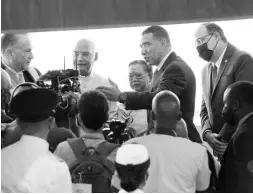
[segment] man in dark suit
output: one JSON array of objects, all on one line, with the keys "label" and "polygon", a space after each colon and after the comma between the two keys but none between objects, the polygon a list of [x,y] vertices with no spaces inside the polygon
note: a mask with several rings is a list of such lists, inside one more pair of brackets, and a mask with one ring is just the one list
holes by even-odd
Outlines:
[{"label": "man in dark suit", "polygon": [[220,193],[226,192],[231,193],[238,193],[253,192],[252,188],[253,180],[251,169],[248,167],[253,159],[253,92],[253,83],[244,81],[240,82],[237,82],[228,87],[224,94],[224,105],[222,113],[222,116],[227,123],[232,124],[237,124],[236,130],[230,141],[227,149],[222,159],[221,164],[221,169],[219,175],[217,188]]},{"label": "man in dark suit", "polygon": [[142,34],[141,47],[141,53],[148,64],[154,66],[158,66],[153,76],[151,83],[150,91],[146,92],[120,92],[116,87],[112,88],[106,87],[100,87],[98,88],[106,95],[109,100],[114,101],[119,101],[125,104],[126,109],[132,110],[143,109],[151,109],[151,105],[153,97],[160,91],[165,90],[171,91],[177,95],[181,102],[182,118],[186,121],[189,132],[189,138],[193,141],[201,143],[202,141],[198,132],[193,122],[193,118],[194,114],[195,104],[196,82],[194,74],[190,67],[183,61],[183,59],[176,55],[176,53],[172,51],[170,39],[167,31],[163,28],[159,26],[151,26],[145,30]]},{"label": "man in dark suit", "polygon": [[1,38],[1,51],[2,53],[1,68],[5,70],[9,75],[11,79],[12,84],[14,87],[18,85],[19,84],[26,82],[34,82],[38,79],[41,74],[36,68],[30,67],[29,68],[30,63],[33,58],[31,43],[28,35],[26,34],[15,34],[7,33],[9,34],[4,34]]},{"label": "man in dark suit", "polygon": [[236,48],[228,42],[222,29],[217,25],[213,23],[205,23],[200,26],[196,32],[195,35],[197,49],[200,57],[209,62],[204,68],[202,72],[202,81],[203,97],[201,109],[201,121],[203,136],[203,140],[209,143],[209,144],[218,155],[223,155],[227,147],[227,143],[231,137],[234,131],[236,126],[230,126],[229,124],[225,124],[223,119],[221,117],[221,113],[223,105],[223,96],[224,92],[228,86],[235,82],[242,81],[244,80],[253,82],[253,60],[250,55]]}]

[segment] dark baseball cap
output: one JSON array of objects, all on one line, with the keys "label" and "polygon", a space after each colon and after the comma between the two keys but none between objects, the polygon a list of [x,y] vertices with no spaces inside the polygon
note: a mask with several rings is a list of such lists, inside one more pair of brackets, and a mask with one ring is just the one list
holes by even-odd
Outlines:
[{"label": "dark baseball cap", "polygon": [[[11,99],[10,104],[10,109],[11,113],[21,120],[27,122],[39,122],[44,120],[48,118],[53,115],[58,104],[58,96],[56,92],[52,90],[44,88],[36,87],[35,87],[31,83],[31,87],[28,86],[30,85],[26,83],[22,85],[20,85],[15,88],[13,92],[14,94]],[[22,86],[27,88],[23,90],[21,89],[20,88]],[[20,91],[15,93],[15,91],[19,86],[18,90]]]}]

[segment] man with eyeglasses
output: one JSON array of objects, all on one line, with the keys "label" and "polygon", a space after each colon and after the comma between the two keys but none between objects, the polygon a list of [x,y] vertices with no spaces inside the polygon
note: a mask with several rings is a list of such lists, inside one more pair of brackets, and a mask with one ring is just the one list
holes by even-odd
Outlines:
[{"label": "man with eyeglasses", "polygon": [[[93,71],[93,67],[95,63],[98,59],[98,53],[96,52],[95,43],[91,41],[86,39],[82,39],[77,42],[77,43],[74,49],[73,58],[73,60],[74,68],[78,70],[79,72],[79,77],[81,94],[87,91],[95,89],[100,86],[111,86],[112,81],[108,78],[102,76]],[[116,117],[117,109],[117,103],[115,102],[109,102],[109,120]]]},{"label": "man with eyeglasses", "polygon": [[[145,61],[141,60],[134,60],[136,61],[132,61],[129,65],[128,71],[129,77],[129,82],[132,89],[137,92],[141,92],[148,91],[150,86],[150,83],[152,79],[152,67],[148,65]],[[132,117],[132,122],[129,123],[128,126],[136,131],[137,136],[142,136],[146,132],[148,128],[147,111],[146,109],[134,110],[126,110],[124,104],[119,104],[118,109],[118,119],[123,121],[124,122],[126,118]]]},{"label": "man with eyeglasses", "polygon": [[223,104],[223,95],[228,86],[239,81],[248,81],[253,82],[253,58],[247,53],[238,49],[228,42],[221,27],[214,23],[203,23],[197,30],[195,34],[196,47],[200,57],[208,62],[202,72],[202,83],[203,97],[201,109],[201,121],[203,136],[203,140],[207,142],[218,156],[222,156],[226,149],[229,141],[234,132],[236,126],[233,126],[225,123],[221,116]]},{"label": "man with eyeglasses", "polygon": [[[186,123],[189,131],[189,139],[195,142],[202,143],[201,138],[193,122],[195,105],[196,83],[195,76],[192,70],[181,57],[177,56],[173,50],[168,32],[162,26],[151,26],[143,31],[141,41],[141,53],[148,65],[156,66],[157,68],[153,76],[149,90],[146,92],[122,92],[116,88],[102,87],[98,88],[107,96],[108,100],[117,101],[125,104],[126,109],[132,110],[147,109],[151,110],[152,98],[159,92],[165,90],[173,91],[179,98],[182,105],[181,109],[182,113],[182,116]],[[152,119],[149,119],[149,130],[153,129],[153,123]]]}]

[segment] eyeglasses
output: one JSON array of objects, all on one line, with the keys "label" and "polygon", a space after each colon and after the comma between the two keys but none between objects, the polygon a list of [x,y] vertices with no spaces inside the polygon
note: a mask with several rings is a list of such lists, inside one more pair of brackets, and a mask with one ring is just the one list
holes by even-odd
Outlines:
[{"label": "eyeglasses", "polygon": [[74,53],[75,57],[78,57],[79,55],[83,58],[88,58],[92,56],[93,54],[89,52],[77,52],[75,51]]},{"label": "eyeglasses", "polygon": [[132,80],[135,78],[138,79],[138,80],[143,78],[147,75],[149,75],[149,73],[144,74],[136,73],[132,73],[130,74],[129,75],[129,79]]},{"label": "eyeglasses", "polygon": [[[201,37],[196,40],[195,43],[197,45],[202,45],[204,43],[209,41],[213,35],[213,33],[211,34],[209,34]],[[209,39],[206,38],[209,37]]]}]

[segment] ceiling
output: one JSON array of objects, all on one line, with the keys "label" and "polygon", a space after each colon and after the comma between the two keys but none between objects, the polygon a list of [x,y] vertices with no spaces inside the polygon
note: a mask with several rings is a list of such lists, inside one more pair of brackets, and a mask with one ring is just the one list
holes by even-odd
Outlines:
[{"label": "ceiling", "polygon": [[9,32],[24,32],[47,31],[65,30],[86,29],[110,28],[117,27],[140,26],[158,24],[170,24],[208,21],[227,20],[236,19],[253,18],[253,0],[1,0],[1,27],[2,33]]}]

